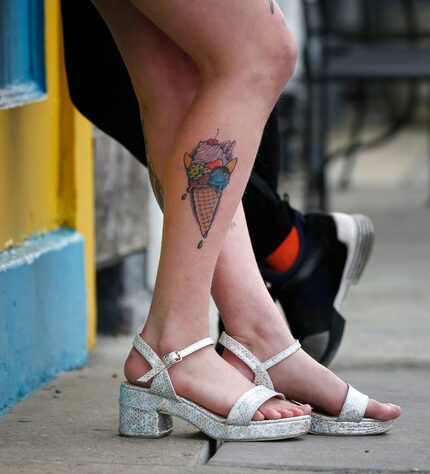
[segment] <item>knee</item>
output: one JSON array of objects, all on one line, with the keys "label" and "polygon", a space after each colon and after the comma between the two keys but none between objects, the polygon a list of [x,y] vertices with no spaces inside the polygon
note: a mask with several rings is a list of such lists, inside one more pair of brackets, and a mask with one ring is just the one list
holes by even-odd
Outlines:
[{"label": "knee", "polygon": [[270,35],[270,37],[258,47],[255,53],[256,57],[254,62],[258,68],[259,75],[260,73],[263,79],[275,94],[278,95],[293,74],[295,68],[297,55],[297,48],[294,39],[288,29],[286,28],[281,31],[278,31],[274,34]]},{"label": "knee", "polygon": [[294,39],[289,31],[286,28],[283,34],[279,35],[277,43],[270,48],[267,55],[271,64],[271,73],[276,87],[281,91],[293,74],[295,69],[297,58],[297,47]]},{"label": "knee", "polygon": [[234,52],[221,58],[207,62],[200,69],[204,82],[208,79],[226,79],[235,85],[239,83],[242,91],[246,90],[251,94],[266,98],[269,103],[273,105],[285,85],[293,74],[296,65],[297,49],[294,39],[286,27],[269,34],[262,40],[253,38],[243,44],[239,51]]},{"label": "knee", "polygon": [[190,83],[184,83],[179,80],[176,84],[168,83],[160,90],[151,90],[143,94],[139,90],[135,90],[141,112],[145,115],[157,116],[162,115],[167,111],[171,114],[176,116],[177,115],[184,116],[189,109],[198,89],[197,85]]},{"label": "knee", "polygon": [[146,115],[148,114],[158,116],[168,110],[172,114],[176,116],[185,114],[188,110],[195,96],[200,84],[200,78],[197,69],[194,64],[189,63],[181,64],[176,64],[172,61],[168,61],[164,62],[160,61],[156,68],[147,68],[144,73],[141,81],[138,79],[133,80],[135,90],[139,103],[141,111]]}]

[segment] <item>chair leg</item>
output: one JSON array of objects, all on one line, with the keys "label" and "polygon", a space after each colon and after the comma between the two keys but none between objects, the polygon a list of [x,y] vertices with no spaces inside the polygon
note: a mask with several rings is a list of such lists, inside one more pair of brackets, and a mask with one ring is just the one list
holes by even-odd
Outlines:
[{"label": "chair leg", "polygon": [[344,163],[339,180],[339,188],[342,190],[346,190],[350,184],[353,170],[356,160],[357,153],[359,148],[356,143],[359,143],[359,138],[364,128],[367,109],[367,97],[364,83],[359,83],[359,99],[357,107],[355,111],[349,134],[349,142],[350,144],[347,149],[344,156]]},{"label": "chair leg", "polygon": [[427,201],[427,205],[430,209],[430,102],[428,102],[429,123],[428,126],[429,127],[428,134],[428,155],[427,164],[428,168],[427,170],[428,178],[427,176],[428,182],[428,186],[427,184],[428,190]]},{"label": "chair leg", "polygon": [[305,206],[306,210],[327,210],[328,206],[328,201],[326,185],[325,172],[326,134],[327,129],[326,125],[327,111],[327,86],[325,81],[309,81],[308,86],[308,139],[306,145],[306,160],[307,181],[305,201]]}]

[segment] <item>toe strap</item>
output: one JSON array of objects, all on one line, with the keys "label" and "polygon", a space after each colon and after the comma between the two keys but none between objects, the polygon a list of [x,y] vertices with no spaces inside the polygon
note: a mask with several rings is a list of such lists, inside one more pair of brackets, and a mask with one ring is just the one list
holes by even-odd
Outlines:
[{"label": "toe strap", "polygon": [[368,405],[369,397],[363,394],[348,384],[348,391],[341,411],[338,418],[339,421],[360,422],[363,418]]},{"label": "toe strap", "polygon": [[229,350],[251,368],[255,375],[254,382],[257,385],[263,385],[273,390],[273,384],[269,374],[268,373],[266,368],[260,360],[250,351],[241,344],[226,333],[224,331],[219,339],[219,343]]},{"label": "toe strap", "polygon": [[273,397],[277,397],[281,399],[285,399],[284,395],[276,392],[262,385],[260,385],[252,388],[240,396],[233,406],[227,418],[227,423],[233,425],[248,425],[251,421],[255,413],[263,403]]},{"label": "toe strap", "polygon": [[255,375],[253,382],[257,385],[264,385],[273,390],[274,388],[271,378],[268,372],[269,369],[292,355],[301,348],[300,342],[297,340],[291,345],[267,360],[262,362],[250,351],[240,343],[224,332],[223,332],[219,340],[219,343],[229,350],[251,368]]}]

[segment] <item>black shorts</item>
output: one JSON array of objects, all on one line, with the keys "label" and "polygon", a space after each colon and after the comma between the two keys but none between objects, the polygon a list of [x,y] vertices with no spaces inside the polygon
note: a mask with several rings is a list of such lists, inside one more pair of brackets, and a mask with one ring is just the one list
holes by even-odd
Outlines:
[{"label": "black shorts", "polygon": [[126,68],[116,45],[107,26],[90,0],[61,0],[63,23],[65,58],[67,77],[71,100],[79,111],[100,129],[118,141],[132,153],[139,161],[146,165],[146,155],[142,128],[138,103]]}]

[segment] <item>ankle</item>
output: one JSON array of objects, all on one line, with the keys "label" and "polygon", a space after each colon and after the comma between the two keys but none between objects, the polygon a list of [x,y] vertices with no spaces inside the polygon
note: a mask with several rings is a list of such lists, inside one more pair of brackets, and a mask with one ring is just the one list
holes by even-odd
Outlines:
[{"label": "ankle", "polygon": [[[175,327],[161,328],[147,324],[140,334],[142,338],[155,352],[160,357],[173,351],[182,349],[199,340],[207,337],[208,331],[201,328],[190,328],[187,332],[183,332],[183,328],[175,330]],[[150,369],[150,365],[135,348],[132,348],[124,364],[124,374],[126,378],[130,383],[134,383]]]},{"label": "ankle", "polygon": [[208,324],[206,323],[189,325],[185,327],[183,324],[153,324],[149,318],[147,323],[140,334],[143,340],[148,343],[155,352],[160,356],[162,356],[169,352],[182,349],[199,340],[208,337],[209,331]]},{"label": "ankle", "polygon": [[267,358],[272,356],[293,343],[295,339],[291,334],[285,320],[281,316],[274,318],[266,318],[262,321],[255,322],[254,324],[247,324],[242,326],[236,326],[233,328],[226,328],[227,333],[254,353],[258,358]]},{"label": "ankle", "polygon": [[225,318],[224,321],[226,332],[232,337],[236,336],[251,342],[256,341],[269,343],[276,339],[280,338],[285,339],[285,336],[291,335],[285,319],[280,313],[277,307],[273,304],[273,308],[267,308],[260,313],[254,315],[254,317],[248,317],[245,319],[236,317],[234,318]]}]

